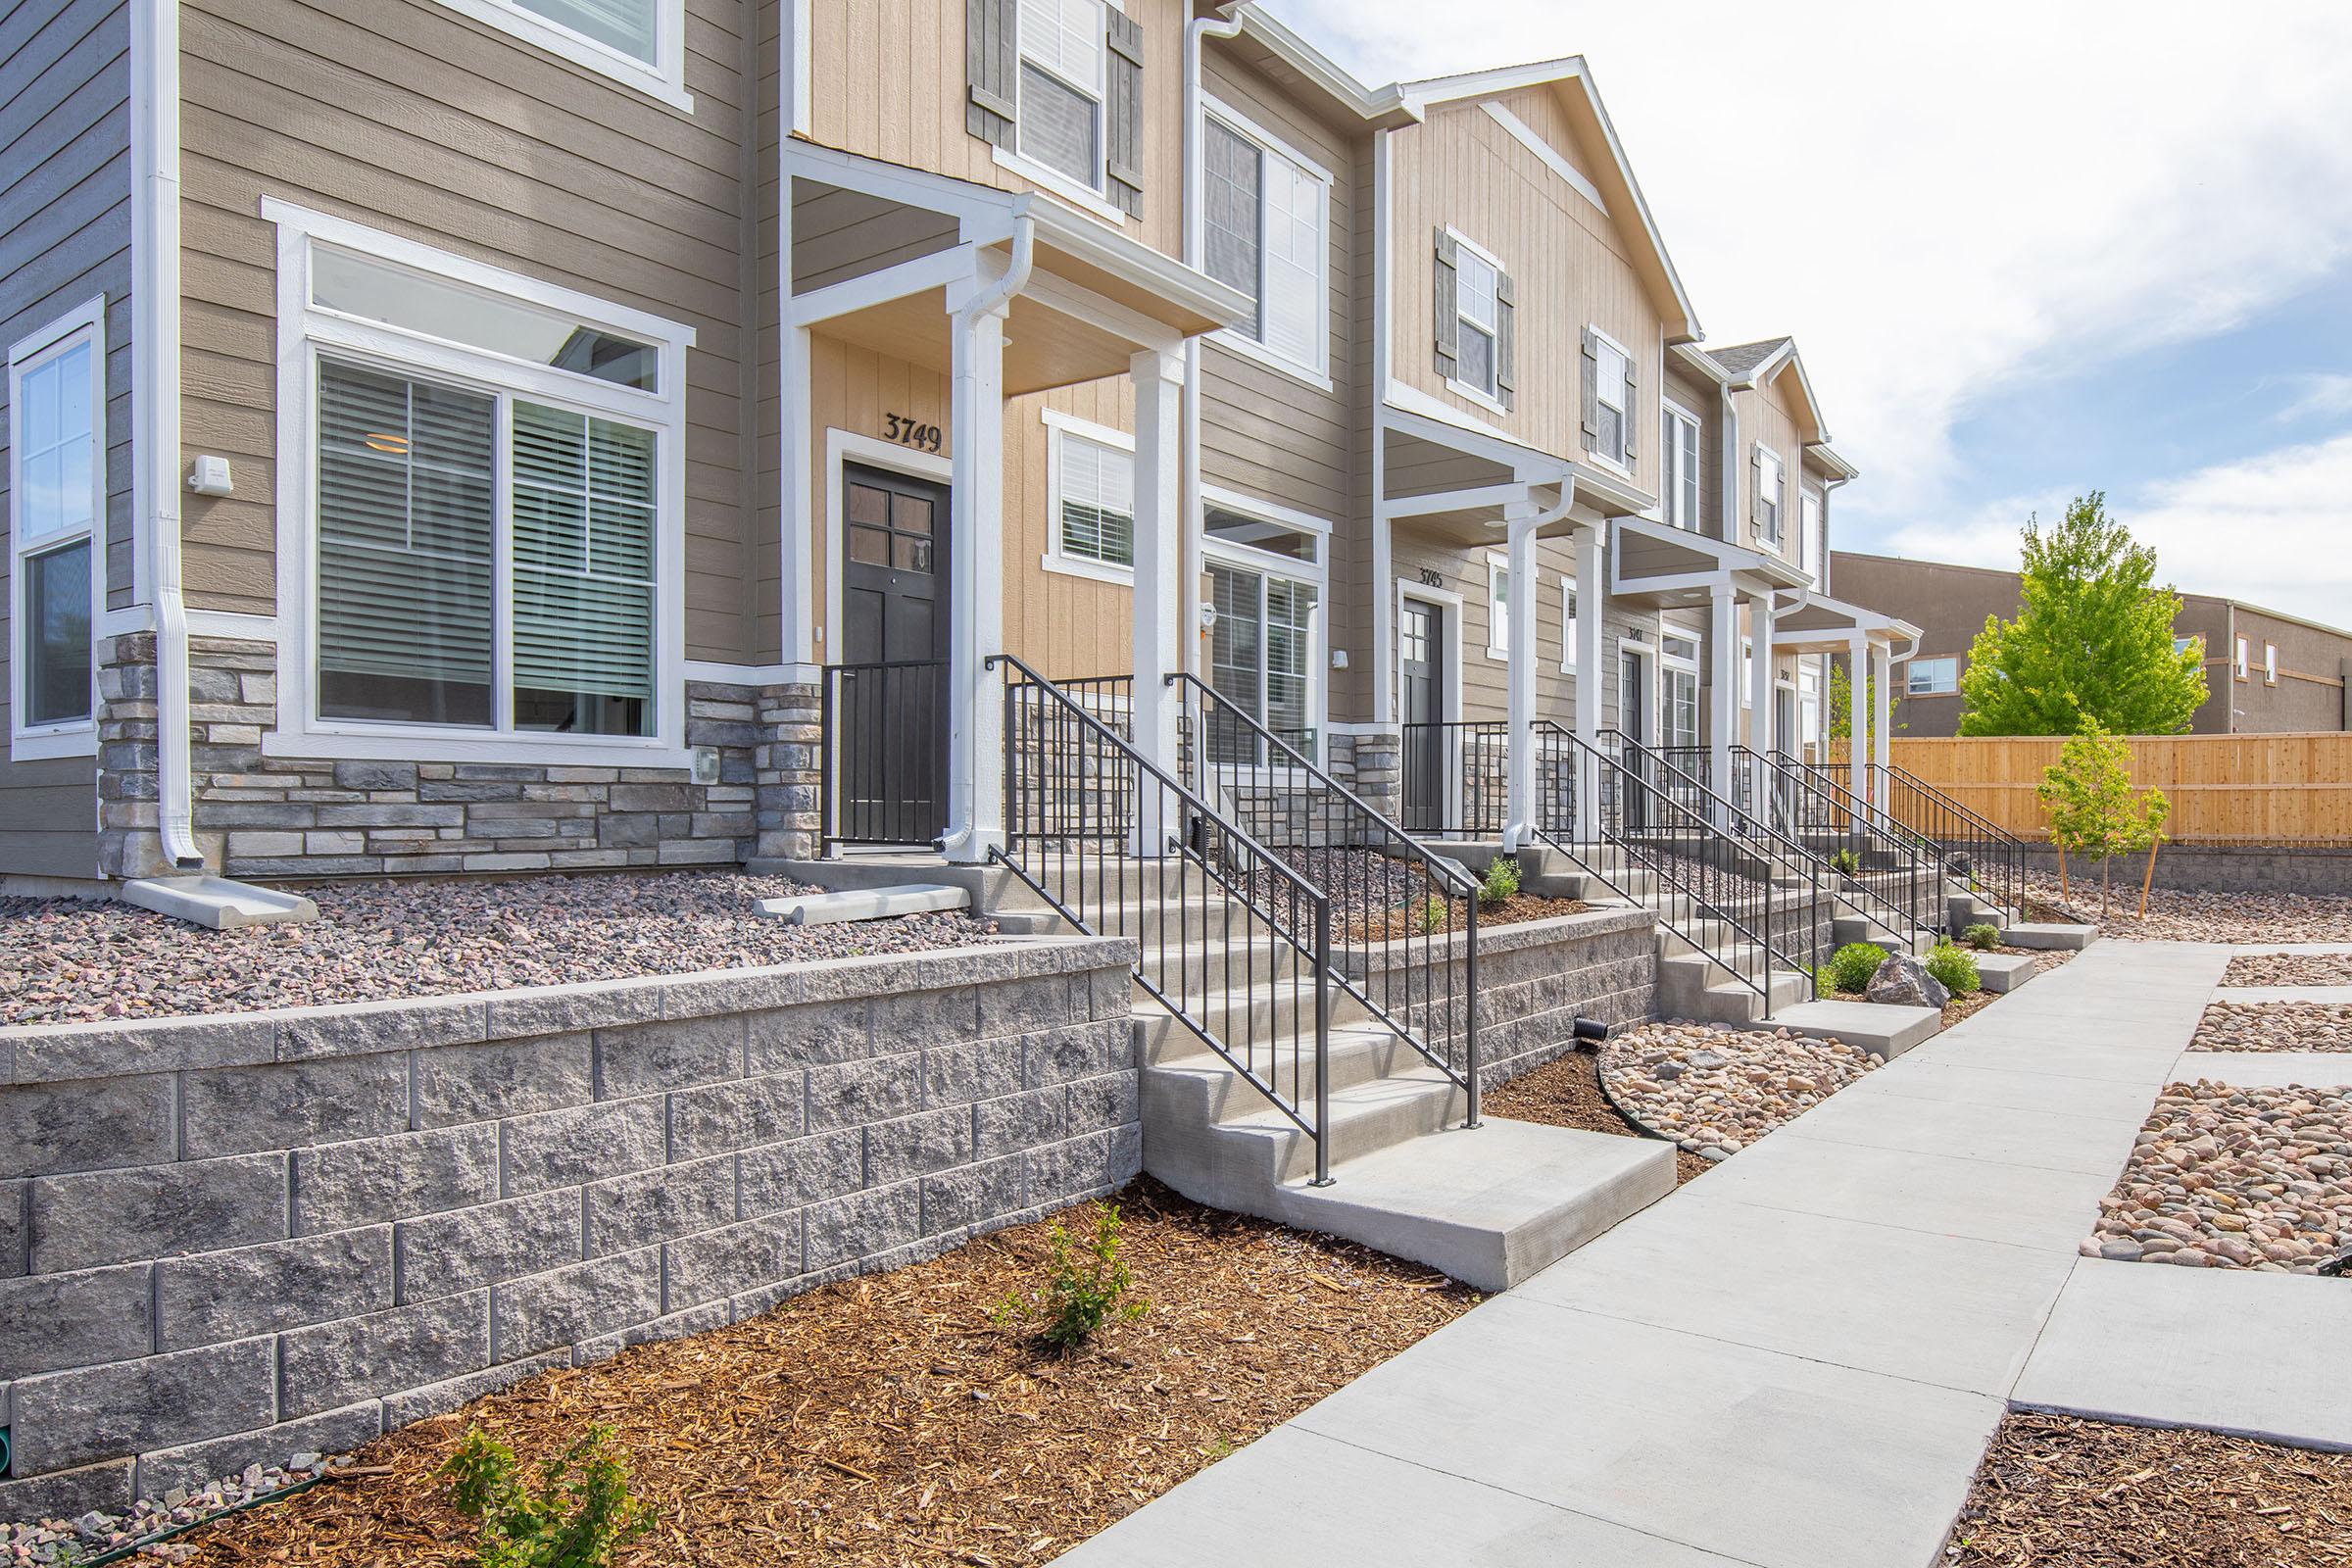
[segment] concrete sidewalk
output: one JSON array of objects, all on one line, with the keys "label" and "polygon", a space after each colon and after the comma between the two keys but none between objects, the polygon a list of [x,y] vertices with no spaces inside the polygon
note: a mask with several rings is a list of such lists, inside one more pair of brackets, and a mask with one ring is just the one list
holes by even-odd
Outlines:
[{"label": "concrete sidewalk", "polygon": [[1917,1048],[1697,1181],[1469,1314],[1063,1557],[1086,1568],[1204,1563],[1758,1565],[1762,1568],[1925,1568],[1935,1562],[1983,1453],[2137,1130],[2213,994],[2230,950],[2217,946],[2102,942],[2034,985]]}]

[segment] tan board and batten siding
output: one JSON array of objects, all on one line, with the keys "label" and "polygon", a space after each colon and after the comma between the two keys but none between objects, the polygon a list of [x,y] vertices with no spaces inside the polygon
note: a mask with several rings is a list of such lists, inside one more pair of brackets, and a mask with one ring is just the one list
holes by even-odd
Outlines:
[{"label": "tan board and batten siding", "polygon": [[754,531],[772,436],[757,427],[756,335],[773,319],[771,273],[746,264],[761,247],[755,198],[773,164],[772,135],[757,138],[762,157],[746,157],[743,117],[772,113],[772,40],[739,32],[754,11],[736,0],[688,0],[686,80],[696,111],[684,115],[427,0],[379,0],[335,11],[265,0],[185,0],[182,11],[185,447],[235,463],[236,495],[187,506],[184,579],[192,608],[269,613],[274,609],[274,246],[258,203],[272,196],[692,325],[698,337],[687,364],[686,652],[689,658],[745,662],[761,656],[760,556]]},{"label": "tan board and batten siding", "polygon": [[[107,299],[107,497],[104,558],[110,607],[127,606],[133,593],[130,430],[131,302],[128,10],[122,0],[33,1],[0,14],[0,349],[14,344],[102,293]],[[87,878],[97,869],[95,758],[10,760],[0,765],[0,865],[25,876]],[[9,553],[0,550],[0,739],[9,733],[15,627],[7,622]],[[0,377],[0,447],[13,438],[14,420]],[[14,514],[0,463],[0,517]]]},{"label": "tan board and batten siding", "polygon": [[[1804,406],[1793,369],[1786,367],[1757,388],[1734,393],[1745,470],[1740,476],[1740,526],[1734,541],[1794,562],[1799,559],[1805,443],[1819,436]],[[1778,550],[1756,535],[1756,469],[1752,449],[1760,445],[1773,451],[1783,462],[1787,482],[1781,540]]]},{"label": "tan board and batten siding", "polygon": [[[1392,138],[1394,371],[1397,379],[1536,449],[1570,458],[1581,454],[1581,333],[1588,323],[1598,327],[1629,351],[1637,367],[1635,484],[1654,493],[1658,469],[1656,390],[1662,371],[1662,318],[1636,270],[1627,240],[1615,225],[1628,215],[1603,213],[1475,102],[1433,109],[1424,123],[1396,131]],[[1511,413],[1501,416],[1449,390],[1436,368],[1433,345],[1435,232],[1446,224],[1496,257],[1515,283],[1517,398]],[[1552,87],[1515,92],[1496,100],[1590,180],[1593,161],[1578,140]]]}]

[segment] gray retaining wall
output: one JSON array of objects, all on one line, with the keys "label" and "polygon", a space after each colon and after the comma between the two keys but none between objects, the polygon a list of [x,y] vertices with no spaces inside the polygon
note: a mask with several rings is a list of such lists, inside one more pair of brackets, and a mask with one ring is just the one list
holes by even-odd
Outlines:
[{"label": "gray retaining wall", "polygon": [[[2155,864],[2154,886],[2173,890],[2229,893],[2287,893],[2324,896],[2352,896],[2352,846],[2262,846],[2168,845],[2160,851]],[[2127,888],[2135,902],[2146,860],[2129,857],[2116,859],[2111,871],[2118,896]],[[2069,863],[2079,885],[2087,883],[2095,905],[2098,867],[2076,857]],[[2028,848],[2029,865],[2055,875],[2058,868],[2056,852],[2036,846]]]},{"label": "gray retaining wall", "polygon": [[1125,941],[1045,938],[912,955],[274,1012],[0,1030],[0,1416],[14,1436],[14,1472],[0,1483],[0,1520],[102,1508],[302,1450],[337,1451],[539,1370],[590,1361],[641,1340],[721,1326],[833,1278],[920,1259],[976,1234],[1121,1185],[1141,1168],[1141,1138]]}]

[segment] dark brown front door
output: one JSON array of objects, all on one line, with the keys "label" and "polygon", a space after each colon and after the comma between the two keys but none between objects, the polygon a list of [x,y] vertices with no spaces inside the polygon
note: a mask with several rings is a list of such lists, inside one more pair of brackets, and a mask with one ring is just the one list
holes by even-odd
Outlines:
[{"label": "dark brown front door", "polygon": [[942,484],[848,464],[844,469],[841,666],[835,695],[837,836],[849,842],[926,845],[945,832],[948,712],[944,700],[948,637],[949,490]]}]

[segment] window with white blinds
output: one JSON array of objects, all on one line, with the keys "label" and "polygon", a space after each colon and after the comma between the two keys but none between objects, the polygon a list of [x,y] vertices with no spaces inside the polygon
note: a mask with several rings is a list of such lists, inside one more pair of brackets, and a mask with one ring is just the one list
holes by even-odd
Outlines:
[{"label": "window with white blinds", "polygon": [[[266,203],[286,260],[280,362],[304,367],[278,393],[309,446],[288,461],[303,503],[280,509],[279,549],[283,634],[279,734],[266,743],[284,754],[532,760],[570,755],[589,760],[662,745],[662,765],[683,765],[681,534],[684,353],[691,329],[316,214]],[[407,292],[398,311],[356,310],[328,285],[351,254],[452,285]],[[609,356],[539,353],[556,340],[623,343],[638,368],[614,380]]]},{"label": "window with white blinds", "polygon": [[1065,559],[1117,567],[1132,567],[1134,561],[1134,479],[1132,455],[1104,443],[1065,431],[1056,432],[1059,533],[1059,552]]},{"label": "window with white blinds", "polygon": [[1701,513],[1699,420],[1679,406],[1668,404],[1663,406],[1664,441],[1666,470],[1664,492],[1666,520],[1675,526],[1693,531],[1699,529]]},{"label": "window with white blinds", "polygon": [[21,759],[87,754],[96,750],[94,621],[102,598],[103,555],[100,520],[105,514],[105,300],[101,296],[16,345],[9,354],[6,409],[8,570],[10,756]]},{"label": "window with white blinds", "polygon": [[1236,288],[1255,304],[1254,316],[1229,329],[1225,341],[1247,340],[1280,363],[1323,377],[1328,369],[1328,223],[1330,176],[1312,162],[1220,105],[1204,117],[1203,153],[1204,268],[1211,276]]},{"label": "window with white blinds", "polygon": [[1104,184],[1102,122],[1106,72],[1106,24],[1102,0],[1019,0],[1018,20],[1020,68],[1017,152],[1094,190]]}]

